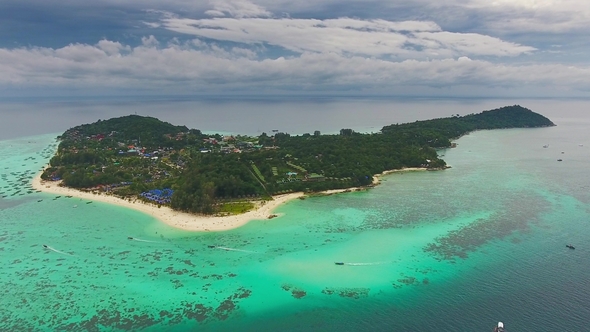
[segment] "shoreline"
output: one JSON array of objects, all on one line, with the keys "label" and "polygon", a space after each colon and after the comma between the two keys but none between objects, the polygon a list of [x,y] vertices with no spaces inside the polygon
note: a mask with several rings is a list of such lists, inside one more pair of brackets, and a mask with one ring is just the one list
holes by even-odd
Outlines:
[{"label": "shoreline", "polygon": [[386,175],[396,173],[408,172],[427,171],[428,169],[429,168],[421,167],[411,167],[407,168],[397,169],[391,170],[387,170],[379,174],[374,175],[372,183],[373,185],[377,185],[381,183],[381,178]]},{"label": "shoreline", "polygon": [[[119,197],[102,193],[86,192],[71,188],[60,186],[61,181],[45,181],[41,179],[42,170],[36,175],[31,184],[34,189],[47,193],[68,196],[111,204],[136,210],[152,216],[152,217],[169,226],[188,231],[223,231],[236,228],[255,220],[266,220],[277,216],[271,212],[279,206],[292,200],[308,196],[302,192],[297,192],[274,196],[272,201],[256,201],[254,209],[242,214],[227,216],[214,216],[193,214],[174,210],[166,206],[159,207],[139,200],[130,201]],[[356,187],[341,189],[328,190],[316,193],[318,196],[360,191],[380,184],[382,176],[389,174],[402,172],[425,171],[427,168],[403,168],[405,169],[389,170],[373,176],[372,184],[368,187]]]},{"label": "shoreline", "polygon": [[271,216],[273,210],[284,203],[303,196],[304,194],[300,192],[274,196],[272,201],[260,201],[255,203],[256,207],[252,210],[242,214],[227,216],[216,216],[200,215],[177,211],[165,206],[158,207],[155,205],[145,203],[139,200],[129,201],[116,196],[99,193],[86,192],[75,189],[59,186],[60,182],[44,181],[41,178],[42,171],[36,175],[31,184],[34,189],[47,193],[55,194],[65,196],[69,195],[78,198],[111,204],[136,210],[147,214],[172,227],[188,231],[223,231],[233,229],[241,226],[253,220],[266,220]]}]

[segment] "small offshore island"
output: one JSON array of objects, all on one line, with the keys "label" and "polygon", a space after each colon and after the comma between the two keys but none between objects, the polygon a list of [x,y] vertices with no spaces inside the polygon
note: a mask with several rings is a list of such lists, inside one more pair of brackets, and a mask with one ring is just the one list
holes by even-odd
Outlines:
[{"label": "small offshore island", "polygon": [[207,135],[198,130],[170,124],[151,117],[131,115],[78,126],[67,130],[58,138],[60,142],[57,152],[48,165],[32,183],[35,188],[42,191],[117,204],[143,211],[172,226],[188,230],[223,230],[238,227],[251,220],[273,218],[272,210],[279,204],[306,194],[342,192],[375,185],[379,174],[408,169],[439,170],[447,168],[446,162],[438,157],[437,149],[453,147],[452,140],[475,130],[491,129],[547,127],[555,125],[549,119],[517,104],[475,114],[384,126],[379,133],[367,134],[356,133],[351,129],[342,129],[338,135],[323,135],[319,132],[294,136],[273,130],[272,134],[263,133],[259,136],[237,136]]}]

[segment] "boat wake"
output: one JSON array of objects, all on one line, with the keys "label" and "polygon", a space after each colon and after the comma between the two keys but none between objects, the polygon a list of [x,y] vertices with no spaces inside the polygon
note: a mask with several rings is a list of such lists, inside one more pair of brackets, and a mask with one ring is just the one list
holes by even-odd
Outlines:
[{"label": "boat wake", "polygon": [[58,250],[46,245],[43,246],[45,247],[43,248],[48,249],[57,253],[70,256],[74,256],[74,255]]},{"label": "boat wake", "polygon": [[355,266],[366,266],[381,265],[388,264],[392,262],[369,262],[363,263],[365,262],[351,263],[345,263],[342,265]]},{"label": "boat wake", "polygon": [[153,241],[140,239],[138,238],[128,237],[128,239],[141,242],[156,243],[160,243],[157,241]]},{"label": "boat wake", "polygon": [[245,250],[232,248],[217,246],[214,248],[219,249],[220,249],[228,251],[235,251],[249,253],[256,253],[258,252],[247,250]]}]

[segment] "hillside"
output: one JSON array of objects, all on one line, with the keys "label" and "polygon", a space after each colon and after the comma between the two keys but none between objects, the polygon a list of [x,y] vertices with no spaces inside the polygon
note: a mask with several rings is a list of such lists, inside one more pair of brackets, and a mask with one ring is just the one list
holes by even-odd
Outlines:
[{"label": "hillside", "polygon": [[450,140],[461,136],[475,130],[488,129],[526,128],[555,126],[555,124],[545,117],[528,109],[518,105],[514,105],[464,116],[457,116],[421,121],[417,121],[413,123],[399,124],[386,126],[382,128],[381,132],[401,140],[403,136],[415,136],[414,143],[425,144],[436,147],[446,147],[450,146]]},{"label": "hillside", "polygon": [[160,204],[168,204],[176,210],[204,213],[237,213],[249,208],[251,200],[263,198],[270,199],[271,195],[296,191],[310,192],[370,185],[372,176],[387,170],[409,167],[421,167],[431,169],[444,169],[447,163],[438,156],[437,149],[451,147],[451,140],[474,130],[487,129],[545,127],[554,125],[549,119],[520,106],[509,106],[481,113],[385,126],[379,134],[359,134],[350,129],[342,129],[339,135],[322,135],[318,132],[294,136],[284,133],[276,133],[271,136],[264,133],[257,137],[239,136],[202,135],[200,131],[170,124],[154,118],[132,115],[74,127],[63,133],[57,153],[42,177],[47,180],[63,180],[64,185],[81,189],[104,191],[123,197],[133,197]]},{"label": "hillside", "polygon": [[62,139],[66,138],[70,139],[93,138],[99,137],[101,139],[115,136],[119,140],[129,141],[134,140],[140,141],[145,146],[157,145],[162,142],[165,135],[175,135],[188,132],[190,130],[185,126],[176,126],[152,117],[147,117],[135,115],[122,116],[124,117],[113,118],[106,120],[99,120],[94,123],[81,125],[68,129],[61,137]]}]

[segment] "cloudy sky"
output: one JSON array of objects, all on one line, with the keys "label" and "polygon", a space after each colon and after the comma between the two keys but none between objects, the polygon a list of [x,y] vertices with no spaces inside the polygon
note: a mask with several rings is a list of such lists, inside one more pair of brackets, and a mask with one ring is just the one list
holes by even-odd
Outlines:
[{"label": "cloudy sky", "polygon": [[273,95],[296,94],[419,96],[465,96],[582,97],[590,94],[590,1],[572,0],[184,0],[17,0],[0,0],[0,96],[160,94],[201,95]]}]

